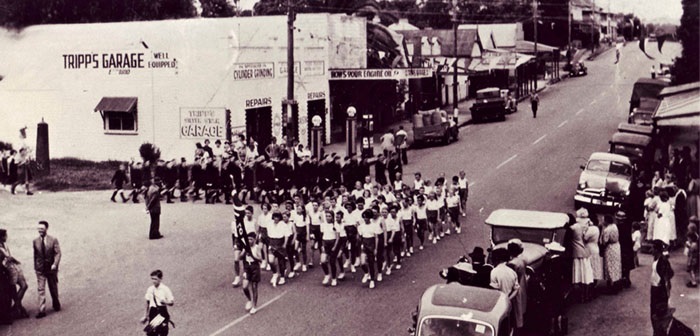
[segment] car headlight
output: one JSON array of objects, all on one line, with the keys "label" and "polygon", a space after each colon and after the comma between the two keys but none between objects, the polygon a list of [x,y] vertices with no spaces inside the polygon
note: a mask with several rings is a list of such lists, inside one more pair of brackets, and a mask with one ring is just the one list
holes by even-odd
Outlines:
[{"label": "car headlight", "polygon": [[603,190],[601,193],[601,196],[604,197],[606,196],[607,192],[607,190]]},{"label": "car headlight", "polygon": [[578,186],[580,188],[578,189],[583,189],[587,188],[588,184],[587,186],[587,182],[583,181],[585,182],[580,182]]},{"label": "car headlight", "polygon": [[624,192],[624,196],[629,196],[630,194],[630,190],[625,190]]}]

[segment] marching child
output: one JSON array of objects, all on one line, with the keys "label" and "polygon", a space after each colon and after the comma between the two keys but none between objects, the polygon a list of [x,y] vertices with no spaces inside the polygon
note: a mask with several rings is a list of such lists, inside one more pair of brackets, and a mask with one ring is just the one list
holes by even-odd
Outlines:
[{"label": "marching child", "polygon": [[320,261],[324,274],[325,274],[322,283],[325,286],[329,285],[333,286],[337,286],[337,272],[335,256],[334,254],[336,250],[338,242],[338,233],[337,233],[334,219],[335,217],[333,212],[328,209],[325,213],[325,220],[321,225],[321,231],[323,244],[322,245]]},{"label": "marching child", "polygon": [[262,246],[256,242],[256,237],[255,233],[248,233],[247,240],[250,247],[250,253],[247,253],[245,249],[242,252],[244,263],[244,272],[242,285],[244,294],[248,300],[245,306],[245,308],[251,315],[256,313],[257,309],[258,293],[258,286],[261,279]]},{"label": "marching child", "polygon": [[115,185],[115,189],[111,197],[111,202],[116,202],[115,198],[118,193],[124,203],[129,200],[124,195],[123,188],[123,184],[128,181],[125,170],[126,168],[124,164],[120,164],[118,169],[115,172],[110,182]]},{"label": "marching child", "polygon": [[453,228],[457,234],[461,233],[461,227],[459,219],[459,215],[462,210],[461,205],[462,203],[459,195],[453,187],[447,191],[447,196],[445,201],[447,208],[447,221],[448,225],[447,234],[450,234],[450,229]]},{"label": "marching child", "polygon": [[363,285],[369,281],[369,288],[371,289],[375,288],[376,265],[375,261],[375,257],[377,253],[377,235],[375,229],[372,224],[372,219],[374,215],[372,210],[364,210],[362,214],[363,222],[358,228],[358,232],[362,240],[362,251],[360,260],[363,271],[365,273],[362,279]]}]

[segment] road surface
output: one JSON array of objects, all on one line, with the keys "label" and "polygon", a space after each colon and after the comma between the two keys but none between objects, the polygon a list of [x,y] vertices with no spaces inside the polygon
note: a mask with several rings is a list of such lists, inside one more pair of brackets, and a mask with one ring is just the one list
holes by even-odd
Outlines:
[{"label": "road surface", "polygon": [[[511,208],[571,212],[579,169],[592,151],[606,151],[607,141],[619,122],[625,121],[633,82],[639,77],[647,75],[653,61],[647,59],[631,43],[624,49],[621,63],[613,65],[614,53],[609,52],[588,63],[588,77],[568,79],[541,92],[540,110],[535,120],[526,101],[504,122],[470,125],[461,129],[459,142],[448,146],[411,151],[404,181],[411,182],[413,172],[419,171],[432,180],[442,171],[449,178],[464,168],[472,182],[465,229],[459,237],[453,236],[436,245],[428,244],[425,250],[407,260],[403,269],[388,276],[372,291],[360,284],[360,273],[351,274],[335,288],[321,287],[322,273],[318,268],[276,288],[269,286],[270,273],[264,272],[260,289],[259,312],[251,317],[245,313],[242,290],[231,288],[232,274],[230,230],[231,208],[222,205],[188,204],[164,205],[162,220],[163,240],[147,241],[148,219],[142,205],[109,203],[109,192],[46,193],[28,198],[0,193],[4,211],[0,215],[0,227],[9,228],[10,246],[23,264],[30,286],[24,305],[36,314],[36,287],[31,258],[31,240],[36,236],[35,223],[42,218],[50,222],[49,234],[59,237],[64,255],[59,276],[63,310],[41,320],[27,319],[0,329],[0,335],[140,335],[141,326],[137,323],[144,310],[144,292],[150,284],[149,273],[156,268],[164,271],[164,282],[173,290],[176,303],[170,310],[177,327],[171,335],[404,335],[419,296],[428,286],[440,282],[437,272],[477,245],[487,247],[488,232],[483,220],[496,208]],[[606,297],[570,309],[570,334],[650,335],[648,312],[648,287],[641,285],[648,275],[648,267],[632,272],[639,284],[617,296]],[[698,330],[697,311],[677,312],[678,317]],[[666,54],[680,53],[678,44],[666,43]],[[676,300],[698,300],[697,291]]]}]

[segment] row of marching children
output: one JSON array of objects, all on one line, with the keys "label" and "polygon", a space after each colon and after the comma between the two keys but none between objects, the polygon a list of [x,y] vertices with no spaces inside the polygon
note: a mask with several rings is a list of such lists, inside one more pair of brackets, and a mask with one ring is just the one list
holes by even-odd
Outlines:
[{"label": "row of marching children", "polygon": [[321,285],[334,287],[346,278],[346,272],[357,273],[359,268],[363,274],[361,283],[372,289],[387,276],[403,268],[403,260],[422,250],[428,242],[434,244],[452,233],[461,234],[460,216],[466,216],[466,203],[468,195],[468,182],[463,171],[447,184],[443,175],[433,184],[423,180],[420,173],[416,173],[413,185],[404,184],[399,176],[393,186],[374,184],[369,177],[366,184],[358,183],[353,191],[349,191],[343,186],[329,189],[322,193],[297,193],[280,202],[263,203],[258,214],[255,208],[242,202],[244,195],[236,194],[233,199],[236,218],[231,224],[234,255],[234,288],[242,285],[249,300],[245,308],[255,314],[258,287],[263,269],[272,272],[270,282],[273,287],[282,286],[289,280],[309,271],[319,265],[323,272]]}]

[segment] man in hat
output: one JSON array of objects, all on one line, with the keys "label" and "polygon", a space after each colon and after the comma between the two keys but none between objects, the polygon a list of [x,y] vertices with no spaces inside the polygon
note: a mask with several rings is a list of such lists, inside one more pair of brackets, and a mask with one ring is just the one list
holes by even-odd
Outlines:
[{"label": "man in hat", "polygon": [[493,270],[493,266],[486,263],[486,257],[483,248],[477,246],[468,255],[471,260],[472,266],[477,273],[474,279],[474,286],[485,288],[489,288],[491,271]]},{"label": "man in hat", "polygon": [[440,276],[447,281],[448,284],[453,282],[457,282],[463,285],[470,285],[474,286],[475,278],[477,274],[472,265],[467,258],[463,257],[459,259],[458,263],[446,269],[444,269],[440,272]]},{"label": "man in hat", "polygon": [[634,253],[632,237],[632,224],[624,211],[618,211],[616,214],[616,221],[619,233],[619,241],[621,252],[621,258],[622,276],[621,283],[625,288],[629,288],[631,285],[630,271],[635,268],[634,259]]},{"label": "man in hat", "polygon": [[147,212],[150,216],[150,224],[149,239],[153,240],[163,238],[163,235],[159,232],[160,224],[160,216],[161,212],[160,197],[160,189],[161,179],[157,176],[152,184],[150,180],[143,181],[146,188],[145,197],[146,214]]},{"label": "man in hat", "polygon": [[515,271],[506,264],[510,259],[508,251],[504,248],[498,248],[492,251],[492,261],[497,265],[492,271],[490,277],[490,287],[498,290],[506,294],[511,302],[515,297],[519,289],[518,277]]},{"label": "man in hat", "polygon": [[669,301],[671,286],[671,279],[675,275],[668,259],[668,252],[666,251],[667,245],[662,241],[657,239],[652,242],[652,252],[654,260],[652,264],[650,304],[651,319],[654,336],[662,335],[666,335],[667,326],[670,321],[668,317],[670,313],[669,305]]}]

